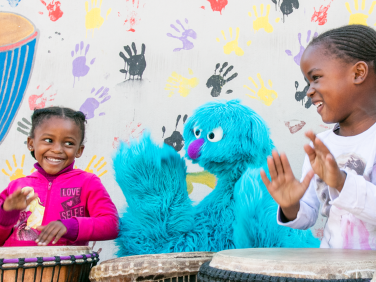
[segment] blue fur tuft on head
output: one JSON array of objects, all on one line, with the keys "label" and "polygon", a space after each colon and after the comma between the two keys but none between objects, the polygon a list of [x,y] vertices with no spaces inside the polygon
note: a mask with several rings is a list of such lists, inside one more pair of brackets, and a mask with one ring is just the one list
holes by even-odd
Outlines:
[{"label": "blue fur tuft on head", "polygon": [[210,102],[196,109],[193,115],[188,119],[184,129],[183,135],[185,142],[186,157],[201,166],[206,170],[216,175],[222,175],[227,173],[244,172],[247,167],[259,167],[263,165],[267,156],[271,154],[273,144],[269,136],[269,131],[264,120],[260,116],[247,106],[241,105],[239,100],[232,100],[230,101],[218,101]]}]

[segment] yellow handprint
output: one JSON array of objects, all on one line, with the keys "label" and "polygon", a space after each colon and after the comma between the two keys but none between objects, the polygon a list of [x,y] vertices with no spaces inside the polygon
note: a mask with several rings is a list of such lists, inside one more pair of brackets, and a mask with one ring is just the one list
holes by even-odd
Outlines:
[{"label": "yellow handprint", "polygon": [[[269,89],[266,88],[260,74],[258,72],[257,76],[260,82],[261,87],[257,92],[257,97],[252,95],[246,94],[251,98],[259,100],[265,104],[265,105],[270,106],[274,100],[278,97],[278,96],[275,90]],[[253,79],[252,77],[247,78],[253,83],[256,88],[260,88],[259,87]],[[256,94],[256,91],[252,89],[246,85],[243,86]],[[272,82],[269,78],[268,83],[271,88],[272,86]]]},{"label": "yellow handprint", "polygon": [[[266,10],[266,15],[262,16],[264,12],[264,4],[261,4],[260,7],[260,17],[258,16],[257,9],[256,5],[253,6],[254,13],[256,18],[253,22],[253,28],[256,32],[257,31],[262,28],[268,33],[274,32],[273,31],[273,27],[269,22],[269,16],[270,8],[270,4],[267,5]],[[250,11],[248,14],[251,18],[252,16],[251,12]],[[279,22],[280,18],[276,18],[276,22]]]},{"label": "yellow handprint", "polygon": [[[243,49],[238,46],[239,30],[239,28],[236,28],[236,38],[233,40],[229,42],[223,47],[224,51],[225,54],[229,54],[234,51],[237,56],[243,56],[244,54],[244,53]],[[221,30],[221,32],[225,41],[227,41],[225,34],[223,30]],[[230,34],[230,38],[232,38],[232,29],[230,26],[229,30]],[[219,38],[216,38],[217,42],[221,42]],[[247,44],[249,45],[248,42]]]},{"label": "yellow handprint", "polygon": [[204,172],[190,173],[188,173],[186,177],[187,188],[188,194],[191,194],[193,190],[193,184],[191,183],[198,183],[206,185],[211,188],[214,189],[216,185],[217,181],[215,176],[212,174],[206,171],[202,171]]},{"label": "yellow handprint", "polygon": [[[104,159],[104,157],[101,157],[98,162],[94,165],[94,168],[97,168],[96,171],[99,173],[102,168],[107,164],[107,162],[103,162],[98,168],[97,167]],[[85,170],[85,171],[90,173],[94,173],[93,169],[90,168],[92,164],[96,158],[98,156],[94,155],[87,166]],[[102,176],[109,171],[106,170],[102,172],[97,176],[100,177]]]},{"label": "yellow handprint", "polygon": [[[94,36],[94,29],[97,28],[99,29],[102,25],[104,21],[104,19],[101,15],[101,9],[102,1],[104,0],[100,0],[99,7],[94,7],[97,6],[97,0],[95,0],[95,4],[94,5],[94,0],[91,0],[91,10],[89,10],[89,3],[87,0],[85,3],[86,15],[85,17],[86,35],[87,38],[87,31],[92,28],[92,36]],[[106,16],[106,20],[111,11],[110,7],[107,11]]]},{"label": "yellow handprint", "polygon": [[[345,5],[350,14],[349,21],[349,25],[351,24],[355,24],[368,25],[367,23],[367,19],[369,16],[363,13],[357,13],[353,14],[350,8],[350,6],[348,2],[346,2]],[[373,1],[371,6],[368,12],[368,14],[371,14],[373,11],[375,4],[376,6],[376,1]],[[359,0],[354,0],[355,11],[356,9],[358,12],[359,6]],[[362,0],[361,10],[365,10],[365,0]]]},{"label": "yellow handprint", "polygon": [[3,169],[2,170],[3,174],[4,174],[9,177],[10,181],[17,180],[15,179],[21,178],[27,176],[23,174],[23,169],[25,156],[23,153],[21,162],[21,166],[20,168],[16,168],[18,167],[16,160],[15,155],[12,156],[15,170],[16,171],[12,174],[10,173],[14,170],[13,169],[8,160],[6,160],[6,164],[10,172],[9,173]]},{"label": "yellow handprint", "polygon": [[[198,78],[196,77],[188,79],[179,74],[175,72],[172,72],[171,76],[166,80],[171,84],[166,84],[165,90],[169,90],[169,98],[170,96],[171,98],[174,93],[174,92],[178,87],[178,92],[181,96],[185,97],[190,93],[191,89],[197,86],[199,82]],[[193,75],[193,71],[190,69],[188,69],[190,75]]]}]

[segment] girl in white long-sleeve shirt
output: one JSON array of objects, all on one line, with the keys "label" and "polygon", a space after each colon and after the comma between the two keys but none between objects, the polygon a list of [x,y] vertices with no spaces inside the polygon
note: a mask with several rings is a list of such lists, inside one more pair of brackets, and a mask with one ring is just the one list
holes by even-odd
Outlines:
[{"label": "girl in white long-sleeve shirt", "polygon": [[282,153],[280,157],[275,150],[268,160],[271,182],[262,171],[262,178],[271,195],[279,205],[277,220],[279,224],[299,229],[307,229],[315,224],[319,212],[328,218],[324,231],[321,248],[376,249],[376,31],[368,27],[360,25],[350,25],[325,32],[311,42],[303,54],[300,65],[303,73],[310,85],[307,95],[312,101],[325,123],[337,123],[334,129],[317,135],[307,131],[306,136],[311,140],[311,144],[304,147],[306,154],[301,182],[295,179],[286,156]]}]

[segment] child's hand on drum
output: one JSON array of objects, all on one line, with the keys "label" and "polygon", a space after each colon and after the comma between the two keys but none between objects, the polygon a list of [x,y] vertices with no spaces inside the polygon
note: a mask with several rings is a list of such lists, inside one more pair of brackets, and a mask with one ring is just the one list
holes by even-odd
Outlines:
[{"label": "child's hand on drum", "polygon": [[261,177],[270,194],[280,206],[285,216],[289,220],[294,220],[296,217],[300,207],[299,201],[303,196],[309,186],[309,184],[314,174],[312,170],[308,172],[303,181],[299,182],[294,176],[286,155],[282,152],[280,156],[277,151],[273,150],[272,157],[268,157],[267,162],[271,178],[271,182],[266,175],[265,171],[261,170]]},{"label": "child's hand on drum", "polygon": [[8,196],[5,200],[3,204],[3,207],[4,211],[21,210],[22,210],[26,209],[29,204],[35,199],[38,197],[38,194],[34,194],[33,196],[28,198],[28,195],[33,191],[31,190],[27,190],[22,192],[22,190],[21,189],[17,189],[14,193]]},{"label": "child's hand on drum", "polygon": [[54,221],[47,224],[49,225],[43,226],[38,226],[36,230],[41,231],[41,232],[36,240],[36,242],[39,246],[43,246],[47,245],[53,240],[52,244],[56,244],[61,237],[65,234],[67,233],[67,229],[65,225],[60,221]]},{"label": "child's hand on drum", "polygon": [[336,189],[340,192],[342,190],[344,183],[346,179],[346,173],[340,170],[333,156],[328,149],[324,144],[312,131],[308,131],[305,135],[312,141],[314,148],[307,144],[303,147],[308,156],[314,173],[318,175],[328,186]]}]

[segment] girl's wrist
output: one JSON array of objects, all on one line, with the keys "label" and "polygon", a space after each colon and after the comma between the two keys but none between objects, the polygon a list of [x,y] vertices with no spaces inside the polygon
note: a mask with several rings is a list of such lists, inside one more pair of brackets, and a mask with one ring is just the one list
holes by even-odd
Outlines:
[{"label": "girl's wrist", "polygon": [[5,201],[2,206],[2,209],[7,212],[13,211],[13,209],[7,205],[7,201]]},{"label": "girl's wrist", "polygon": [[335,188],[337,190],[340,192],[342,191],[344,184],[346,180],[347,174],[345,171],[341,170],[340,169],[340,174],[338,183]]}]

